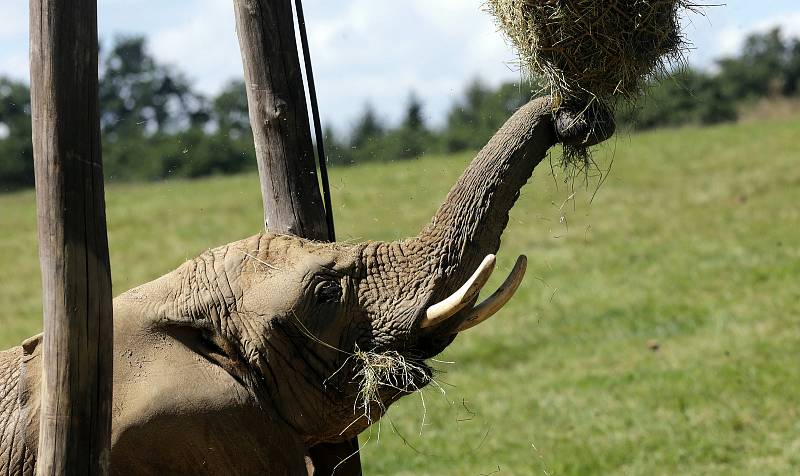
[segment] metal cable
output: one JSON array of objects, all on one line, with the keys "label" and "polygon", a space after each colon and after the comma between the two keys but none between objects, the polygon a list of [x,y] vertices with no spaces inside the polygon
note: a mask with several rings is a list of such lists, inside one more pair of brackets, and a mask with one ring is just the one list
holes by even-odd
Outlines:
[{"label": "metal cable", "polygon": [[323,136],[311,60],[302,5],[302,0],[295,0],[295,7],[304,59],[306,78],[308,86],[312,113],[313,123],[315,131],[317,154],[321,179],[325,213],[329,241],[335,242],[335,232],[330,190],[325,150],[323,140]]}]

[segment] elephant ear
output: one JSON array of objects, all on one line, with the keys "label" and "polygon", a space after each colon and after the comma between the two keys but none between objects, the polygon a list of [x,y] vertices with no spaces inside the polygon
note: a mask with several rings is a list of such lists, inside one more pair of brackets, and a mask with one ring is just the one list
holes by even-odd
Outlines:
[{"label": "elephant ear", "polygon": [[25,340],[21,345],[25,356],[30,356],[35,354],[39,355],[41,351],[41,344],[43,340],[43,334],[39,334]]},{"label": "elephant ear", "polygon": [[23,351],[20,361],[20,367],[18,393],[19,421],[25,429],[24,439],[25,451],[25,467],[31,467],[35,464],[35,460],[38,448],[39,434],[40,402],[42,375],[42,345],[43,335],[39,334],[24,341],[21,346]]}]

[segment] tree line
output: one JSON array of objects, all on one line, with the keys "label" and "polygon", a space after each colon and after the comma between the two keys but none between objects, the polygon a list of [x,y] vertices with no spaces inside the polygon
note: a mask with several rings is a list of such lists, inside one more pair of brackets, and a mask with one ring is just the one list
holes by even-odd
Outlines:
[{"label": "tree line", "polygon": [[[152,58],[143,37],[125,37],[117,39],[109,49],[100,52],[100,101],[105,173],[109,181],[158,180],[174,177],[195,177],[255,170],[255,160],[243,82],[233,81],[211,99],[197,92],[183,73]],[[617,115],[620,126],[637,129],[694,124],[710,124],[735,120],[742,104],[764,97],[795,97],[800,95],[800,40],[786,38],[778,28],[768,32],[749,36],[739,54],[719,60],[712,72],[682,67],[665,79],[653,81],[647,96],[634,107],[621,108]],[[369,104],[349,131],[341,133],[328,126],[324,132],[330,163],[344,165],[374,161],[411,159],[427,153],[453,153],[480,148],[515,110],[529,100],[536,85],[503,84],[494,88],[474,79],[465,89],[460,98],[449,108],[443,126],[433,127],[425,121],[424,106],[416,94],[410,94],[400,123],[388,125]],[[0,192],[27,187],[33,183],[29,88],[26,84],[0,77]]]}]

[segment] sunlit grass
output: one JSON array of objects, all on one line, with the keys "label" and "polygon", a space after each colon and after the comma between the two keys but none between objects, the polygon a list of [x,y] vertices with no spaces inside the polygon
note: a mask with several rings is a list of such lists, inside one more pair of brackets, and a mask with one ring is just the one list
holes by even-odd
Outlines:
[{"label": "sunlit grass", "polygon": [[[496,286],[521,252],[529,255],[528,275],[516,297],[499,316],[459,337],[442,358],[436,380],[447,389],[445,398],[437,388],[427,392],[425,425],[420,433],[423,407],[415,395],[390,408],[377,444],[377,426],[363,452],[367,474],[526,474],[796,474],[800,469],[800,173],[797,139],[800,123],[797,119],[698,129],[682,129],[615,138],[596,155],[602,165],[614,161],[612,171],[592,202],[596,181],[573,189],[552,178],[546,164],[540,167],[515,208],[498,257],[498,271],[488,288]],[[205,249],[255,233],[260,229],[261,203],[255,175],[142,185],[111,185],[108,190],[108,210],[114,286],[117,293],[161,274]],[[344,240],[391,239],[413,234],[427,221],[471,157],[464,155],[331,170],[339,238]],[[36,249],[33,193],[0,196],[0,300],[5,312],[0,315],[0,346],[7,347],[40,330],[40,282]]]}]

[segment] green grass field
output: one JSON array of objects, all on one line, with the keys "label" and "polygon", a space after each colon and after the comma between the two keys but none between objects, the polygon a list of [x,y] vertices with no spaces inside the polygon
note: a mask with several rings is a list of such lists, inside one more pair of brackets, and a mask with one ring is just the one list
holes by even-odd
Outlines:
[{"label": "green grass field", "polygon": [[[573,192],[543,164],[523,192],[504,237],[497,275],[504,275],[520,252],[529,255],[529,274],[513,302],[493,320],[459,337],[437,364],[446,396],[433,388],[404,400],[362,441],[366,474],[438,475],[731,474],[800,474],[800,212],[799,119],[700,129],[681,129],[615,138],[596,155],[600,163],[614,167],[594,199],[595,181]],[[141,185],[113,185],[108,188],[108,217],[115,292],[158,276],[205,249],[258,232],[261,206],[256,176]],[[430,217],[469,159],[468,155],[333,169],[332,180],[340,240],[393,239],[415,233]],[[0,346],[9,347],[40,330],[40,292],[33,193],[0,196],[0,330]],[[503,276],[496,276],[488,288],[494,288]]]}]

